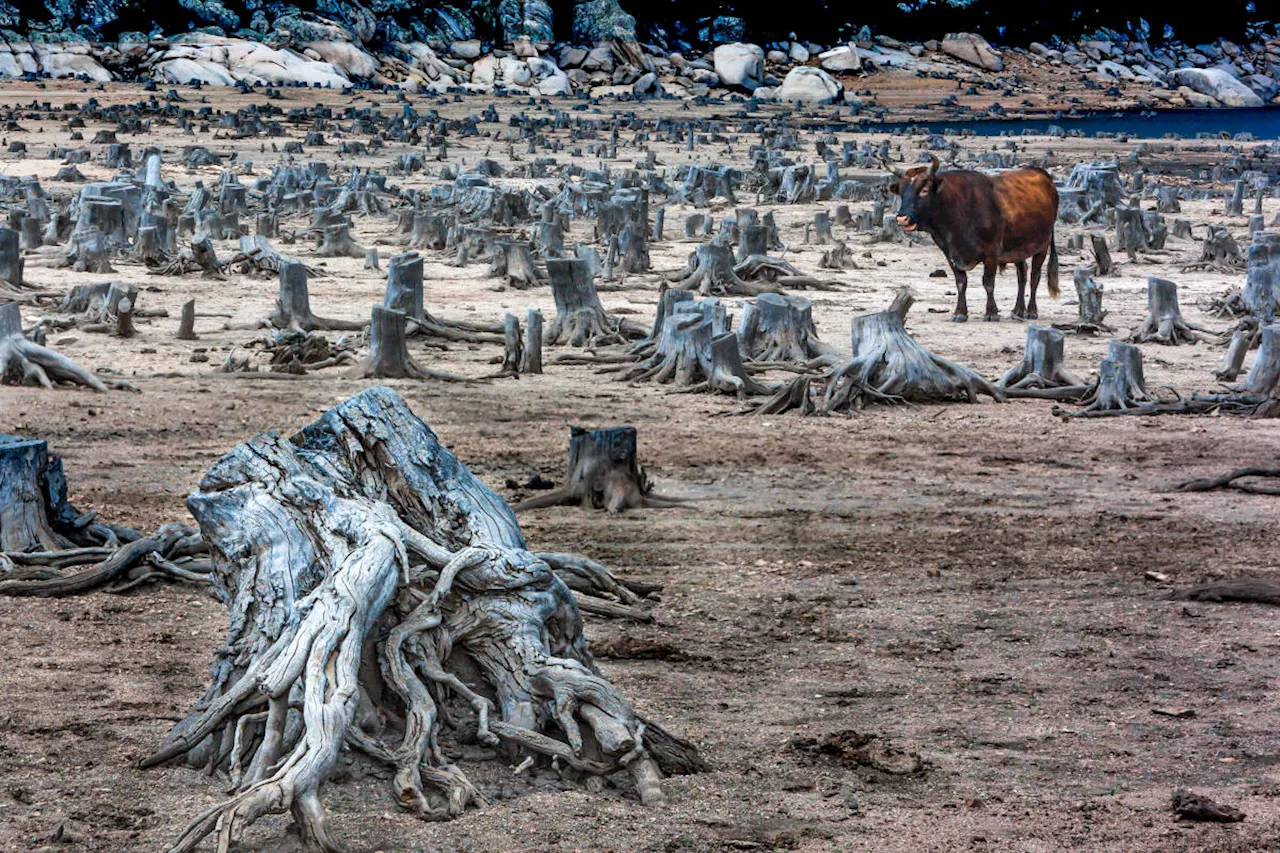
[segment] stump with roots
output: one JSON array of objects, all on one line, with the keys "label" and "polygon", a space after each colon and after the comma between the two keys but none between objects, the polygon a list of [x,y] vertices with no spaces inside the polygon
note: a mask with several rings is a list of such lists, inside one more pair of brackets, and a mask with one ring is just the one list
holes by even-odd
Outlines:
[{"label": "stump with roots", "polygon": [[1071,323],[1055,324],[1056,329],[1084,334],[1110,333],[1115,329],[1104,322],[1107,313],[1102,307],[1103,287],[1090,276],[1091,269],[1086,266],[1077,266],[1073,278],[1078,298],[1078,316],[1076,321]]},{"label": "stump with roots", "polygon": [[832,248],[823,253],[818,265],[822,269],[856,269],[857,267],[853,252],[844,241],[835,238]]},{"label": "stump with roots", "polygon": [[802,414],[825,415],[840,411],[850,414],[875,403],[977,402],[982,393],[1003,403],[1006,392],[970,369],[954,363],[927,350],[906,331],[901,314],[893,309],[854,317],[852,321],[852,358],[830,370],[823,377],[802,376],[778,389],[774,396],[749,412],[771,415],[798,408]]},{"label": "stump with roots", "polygon": [[356,243],[350,233],[350,227],[347,223],[343,222],[324,226],[321,244],[318,248],[316,254],[321,257],[346,257],[363,258],[366,252],[365,248]]},{"label": "stump with roots", "polygon": [[735,273],[731,246],[716,242],[699,245],[690,256],[687,266],[671,279],[671,285],[676,288],[694,291],[703,296],[718,295],[732,295],[755,296],[765,292],[782,293],[781,288],[771,282],[755,283],[743,280]]},{"label": "stump with roots", "polygon": [[546,283],[546,277],[536,268],[531,246],[527,241],[499,240],[490,258],[489,276],[503,278],[506,285],[518,289],[527,289]]},{"label": "stump with roots", "polygon": [[410,251],[394,255],[388,263],[387,285],[383,307],[401,311],[413,325],[410,332],[452,341],[461,341],[473,343],[502,343],[502,326],[498,324],[486,324],[444,320],[433,316],[425,311],[423,288],[423,260],[417,252]]},{"label": "stump with roots", "polygon": [[1059,393],[1052,395],[1060,400],[1068,390],[1074,389],[1078,395],[1088,390],[1083,381],[1065,368],[1064,360],[1065,336],[1062,331],[1033,324],[1028,325],[1023,362],[1008,372],[996,383],[1012,396],[1016,396],[1025,391],[1043,391],[1052,389]]},{"label": "stump with roots", "polygon": [[279,277],[279,295],[275,309],[269,319],[272,326],[282,329],[287,328],[303,331],[332,330],[362,330],[367,324],[362,322],[330,319],[318,317],[312,313],[309,297],[307,268],[299,261],[290,259],[280,264]]},{"label": "stump with roots", "polygon": [[437,379],[447,381],[461,381],[456,377],[421,368],[411,358],[408,350],[406,315],[400,311],[375,305],[371,312],[370,337],[370,350],[368,356],[351,371],[353,376],[364,378],[384,378]]},{"label": "stump with roots", "polygon": [[680,391],[732,394],[740,398],[771,393],[772,389],[759,383],[748,374],[742,360],[738,335],[727,330],[728,319],[723,307],[714,299],[700,303],[675,303],[673,311],[664,318],[662,330],[652,355],[643,362],[627,370],[620,378],[635,381],[653,381],[663,384],[674,384]]},{"label": "stump with roots", "polygon": [[835,355],[836,349],[818,340],[812,314],[812,303],[803,297],[762,294],[755,303],[746,305],[741,316],[738,331],[745,355],[757,362],[775,362],[806,363],[813,359]]},{"label": "stump with roots", "polygon": [[556,316],[547,330],[546,340],[553,345],[564,344],[575,347],[594,347],[622,343],[628,338],[641,337],[645,332],[610,316],[604,311],[593,279],[591,265],[587,259],[548,259],[547,268],[556,309]]},{"label": "stump with roots", "polygon": [[129,539],[132,532],[122,528],[114,529],[97,521],[93,513],[82,513],[68,502],[67,483],[61,460],[43,440],[0,434],[0,517],[0,564],[20,555],[36,552],[56,552],[76,548],[89,548],[117,542],[121,532]]},{"label": "stump with roots", "polygon": [[1248,264],[1246,282],[1240,294],[1244,306],[1259,323],[1266,325],[1274,321],[1280,308],[1280,234],[1259,232],[1253,234],[1253,240],[1248,249]]},{"label": "stump with roots", "polygon": [[343,746],[391,766],[394,796],[402,806],[427,818],[447,819],[484,802],[461,768],[446,759],[441,746],[456,743],[503,744],[586,776],[631,775],[643,803],[660,803],[662,773],[694,772],[704,767],[693,747],[639,716],[598,670],[586,644],[574,595],[552,568],[558,560],[585,569],[595,565],[581,558],[530,553],[511,509],[454,457],[394,391],[379,386],[343,402],[290,439],[265,433],[241,445],[215,463],[187,504],[214,556],[215,584],[227,593],[231,629],[218,652],[207,692],[143,766],[178,760],[231,775],[231,798],[200,813],[169,850],[188,853],[215,831],[226,851],[246,827],[266,814],[290,812],[310,850],[336,851],[320,795]]},{"label": "stump with roots", "polygon": [[1153,247],[1150,235],[1143,217],[1143,211],[1138,207],[1131,207],[1118,204],[1115,208],[1116,222],[1116,250],[1127,252],[1131,258],[1139,251],[1145,251]]},{"label": "stump with roots", "polygon": [[[91,372],[72,360],[46,347],[27,339],[22,333],[19,307],[16,302],[0,304],[0,384],[11,385],[38,386],[51,389],[57,384],[82,386],[98,392],[105,392],[112,388],[134,390],[128,382]],[[0,503],[0,512],[5,508]]]},{"label": "stump with roots", "polygon": [[1189,265],[1188,269],[1234,270],[1241,264],[1242,258],[1239,246],[1227,228],[1213,225],[1208,225],[1208,232],[1202,245],[1202,254],[1198,263]]},{"label": "stump with roots", "polygon": [[1260,335],[1258,350],[1250,369],[1244,380],[1235,390],[1250,394],[1274,396],[1280,389],[1280,325],[1273,324],[1262,327]]},{"label": "stump with roots", "polygon": [[411,248],[427,248],[437,250],[446,249],[448,229],[444,219],[440,215],[417,212],[413,214],[411,231],[403,244]]},{"label": "stump with roots", "polygon": [[[1065,416],[1082,416],[1097,412],[1121,412],[1144,409],[1151,405],[1151,398],[1146,389],[1141,350],[1135,345],[1113,339],[1109,341],[1107,354],[1100,364],[1097,379],[1081,401],[1084,407]],[[1063,414],[1055,410],[1055,414]]]},{"label": "stump with roots", "polygon": [[610,258],[616,260],[617,267],[627,274],[645,273],[651,268],[646,225],[632,221],[623,226],[610,245]]},{"label": "stump with roots", "polygon": [[1200,326],[1188,323],[1182,316],[1178,301],[1176,283],[1170,280],[1154,277],[1148,277],[1148,314],[1143,323],[1132,330],[1130,340],[1139,343],[1153,342],[1170,345],[1187,342],[1194,343],[1209,336],[1217,336],[1212,331]]},{"label": "stump with roots", "polygon": [[110,273],[115,271],[110,262],[112,247],[105,234],[95,227],[77,228],[68,239],[66,250],[61,262],[61,266],[69,266],[77,272]]},{"label": "stump with roots", "polygon": [[736,259],[739,263],[752,255],[766,256],[770,247],[769,242],[769,227],[753,222],[739,225],[739,247]]},{"label": "stump with roots", "polygon": [[653,486],[637,460],[637,433],[635,427],[625,426],[591,430],[572,426],[568,454],[568,472],[566,485],[562,488],[525,501],[513,507],[517,512],[560,505],[579,505],[614,513],[636,508],[667,508],[680,505],[680,501],[652,494]]}]

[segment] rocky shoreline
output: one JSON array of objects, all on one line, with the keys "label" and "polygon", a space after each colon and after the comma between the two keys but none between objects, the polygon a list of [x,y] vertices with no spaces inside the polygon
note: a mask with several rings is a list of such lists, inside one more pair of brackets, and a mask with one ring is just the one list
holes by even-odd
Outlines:
[{"label": "rocky shoreline", "polygon": [[365,43],[354,28],[324,19],[273,31],[270,38],[242,38],[204,30],[167,38],[132,36],[113,42],[39,39],[25,40],[9,30],[0,41],[0,78],[72,78],[103,84],[114,81],[251,87],[390,88],[435,95],[459,93],[632,98],[739,99],[790,104],[844,104],[872,116],[884,109],[878,99],[887,84],[901,87],[918,80],[925,90],[954,89],[933,103],[957,116],[981,117],[1052,113],[1092,107],[1119,109],[1254,107],[1280,103],[1280,38],[1239,45],[1224,40],[1195,46],[1173,42],[1157,45],[1107,30],[1075,42],[994,47],[977,34],[961,33],[922,43],[906,43],[864,30],[856,41],[832,46],[792,40],[758,45],[734,40],[700,50],[638,41],[620,26],[613,37],[588,46],[537,41],[524,34],[501,48],[472,39]]}]

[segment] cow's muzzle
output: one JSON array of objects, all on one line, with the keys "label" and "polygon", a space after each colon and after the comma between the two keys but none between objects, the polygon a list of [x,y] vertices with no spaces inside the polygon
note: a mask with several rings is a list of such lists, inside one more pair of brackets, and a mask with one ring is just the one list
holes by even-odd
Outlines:
[{"label": "cow's muzzle", "polygon": [[917,226],[910,217],[902,215],[898,215],[896,219],[899,225],[909,232],[916,230]]}]

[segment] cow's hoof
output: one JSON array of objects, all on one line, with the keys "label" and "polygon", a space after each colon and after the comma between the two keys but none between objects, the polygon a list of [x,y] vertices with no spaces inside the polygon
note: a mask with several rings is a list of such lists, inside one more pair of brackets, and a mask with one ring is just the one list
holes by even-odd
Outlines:
[{"label": "cow's hoof", "polygon": [[1001,318],[998,314],[986,314],[984,317],[984,321],[989,322],[999,322]]},{"label": "cow's hoof", "polygon": [[967,322],[969,316],[957,314],[952,317],[952,323],[962,323]]},{"label": "cow's hoof", "polygon": [[1027,319],[1028,315],[1024,312],[1016,310],[1013,310],[1010,315],[1011,319],[1020,320]]},{"label": "cow's hoof", "polygon": [[1030,320],[1038,319],[1038,312],[1035,310],[1030,310],[1025,313],[1024,318]]}]

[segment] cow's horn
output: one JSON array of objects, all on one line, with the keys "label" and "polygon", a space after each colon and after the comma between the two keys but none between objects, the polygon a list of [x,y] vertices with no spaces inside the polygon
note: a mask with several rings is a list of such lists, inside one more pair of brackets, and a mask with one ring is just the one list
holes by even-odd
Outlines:
[{"label": "cow's horn", "polygon": [[904,171],[894,167],[888,160],[880,159],[885,169],[896,177],[901,179],[906,177]]},{"label": "cow's horn", "polygon": [[937,173],[939,166],[939,160],[935,155],[931,154],[929,155],[931,163],[928,175],[932,176]]}]

